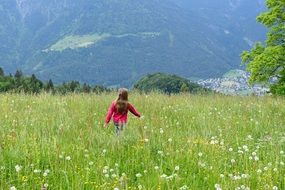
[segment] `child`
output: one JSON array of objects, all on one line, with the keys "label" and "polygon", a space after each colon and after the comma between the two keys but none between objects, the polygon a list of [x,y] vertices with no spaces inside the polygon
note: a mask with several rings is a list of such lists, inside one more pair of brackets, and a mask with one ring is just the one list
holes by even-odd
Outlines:
[{"label": "child", "polygon": [[105,121],[104,127],[107,128],[110,121],[113,116],[113,120],[115,127],[115,131],[118,136],[120,133],[126,125],[127,122],[128,112],[129,111],[133,114],[138,117],[141,117],[140,113],[136,111],[136,110],[133,106],[133,105],[128,102],[128,90],[124,88],[120,88],[122,89],[119,89],[119,94],[117,100],[113,101],[110,107],[109,107],[107,115]]}]

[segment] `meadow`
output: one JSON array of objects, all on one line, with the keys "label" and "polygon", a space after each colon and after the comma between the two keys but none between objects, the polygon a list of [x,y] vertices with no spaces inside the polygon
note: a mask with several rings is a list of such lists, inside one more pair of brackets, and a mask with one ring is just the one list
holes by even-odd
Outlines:
[{"label": "meadow", "polygon": [[65,189],[75,190],[84,189],[104,189],[108,190],[137,189],[167,189],[196,190],[211,189],[215,190],[240,189],[266,189],[270,190],[285,189],[285,99],[272,97],[235,97],[216,95],[205,96],[183,95],[169,96],[155,93],[147,95],[130,94],[130,100],[143,115],[143,119],[137,119],[129,114],[129,123],[123,134],[117,138],[114,134],[114,129],[111,123],[108,129],[103,128],[104,118],[109,105],[116,95],[111,93],[99,95],[80,95],[55,96],[43,94],[37,96],[0,94],[0,190]]}]

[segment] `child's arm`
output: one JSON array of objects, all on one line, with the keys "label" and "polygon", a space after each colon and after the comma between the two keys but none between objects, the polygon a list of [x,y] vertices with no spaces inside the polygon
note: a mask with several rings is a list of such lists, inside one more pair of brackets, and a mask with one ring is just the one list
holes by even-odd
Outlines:
[{"label": "child's arm", "polygon": [[128,106],[129,111],[133,114],[138,117],[141,117],[141,114],[137,111],[133,105],[129,103]]},{"label": "child's arm", "polygon": [[104,127],[108,127],[107,126],[111,119],[113,115],[115,106],[114,103],[112,103],[109,108],[106,116],[105,121]]}]

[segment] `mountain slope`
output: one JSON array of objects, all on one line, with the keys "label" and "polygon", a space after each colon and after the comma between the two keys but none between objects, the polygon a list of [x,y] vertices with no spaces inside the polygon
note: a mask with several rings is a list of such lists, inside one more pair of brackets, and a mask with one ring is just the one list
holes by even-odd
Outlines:
[{"label": "mountain slope", "polygon": [[[255,16],[265,7],[260,0],[218,0],[214,1],[206,0],[199,1],[179,0],[106,0],[102,1],[96,0],[53,0],[49,1],[41,0],[4,0],[1,4],[16,1],[3,9],[10,15],[5,26],[6,31],[15,30],[14,35],[4,31],[0,36],[1,41],[12,35],[10,44],[5,42],[12,52],[4,52],[2,47],[0,56],[4,58],[4,68],[10,72],[17,67],[28,73],[36,73],[42,80],[51,78],[57,82],[68,80],[78,80],[83,82],[98,83],[108,85],[130,85],[144,74],[151,72],[162,72],[179,74],[185,77],[196,77],[201,78],[216,77],[228,70],[239,67],[239,55],[241,51],[250,47],[253,41],[264,39],[265,30],[255,23]],[[11,19],[12,11],[15,16]]]}]

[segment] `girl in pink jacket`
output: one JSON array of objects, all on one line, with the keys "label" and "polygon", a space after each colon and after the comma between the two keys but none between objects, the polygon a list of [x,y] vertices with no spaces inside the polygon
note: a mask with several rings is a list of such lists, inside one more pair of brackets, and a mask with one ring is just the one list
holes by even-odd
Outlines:
[{"label": "girl in pink jacket", "polygon": [[112,118],[115,126],[115,131],[118,136],[120,133],[126,125],[128,116],[128,111],[129,111],[133,114],[138,117],[141,117],[140,113],[136,111],[136,110],[133,105],[128,102],[128,90],[124,88],[120,88],[122,89],[119,89],[119,94],[117,100],[113,101],[108,110],[108,112],[105,121],[104,127],[107,128],[108,126],[108,124]]}]

